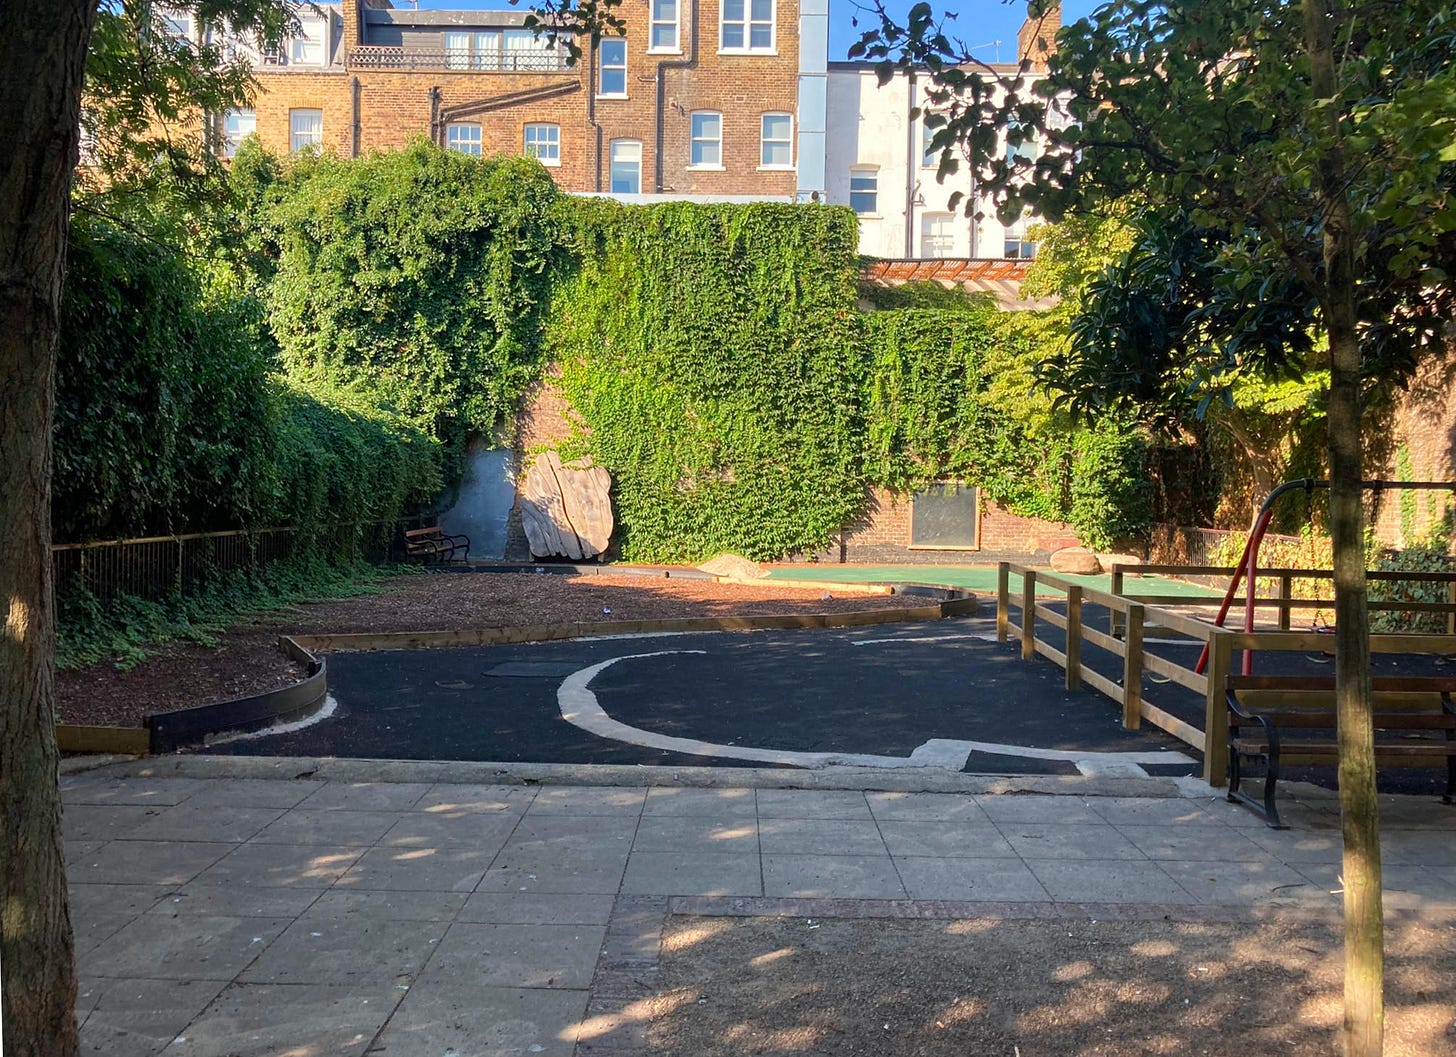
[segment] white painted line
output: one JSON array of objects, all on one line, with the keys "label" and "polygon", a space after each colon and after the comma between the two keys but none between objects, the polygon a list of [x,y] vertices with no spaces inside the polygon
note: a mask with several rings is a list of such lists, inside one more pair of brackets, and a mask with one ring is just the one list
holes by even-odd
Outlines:
[{"label": "white painted line", "polygon": [[906,757],[865,754],[809,752],[728,745],[665,735],[630,726],[608,716],[589,685],[598,673],[621,661],[680,654],[706,655],[705,650],[669,650],[615,657],[584,668],[565,677],[558,690],[558,707],[563,718],[577,727],[604,738],[648,748],[694,755],[817,769],[837,765],[884,768],[935,767],[961,770],[972,752],[1073,763],[1077,766],[1135,765],[1142,763],[1191,763],[1190,758],[1177,751],[1088,752],[947,739],[930,739]]},{"label": "white painted line", "polygon": [[226,744],[234,741],[251,740],[277,735],[292,733],[309,727],[333,716],[338,707],[338,701],[331,695],[326,695],[324,703],[318,711],[303,719],[275,725],[256,731],[221,735],[207,740],[208,745]]},{"label": "white painted line", "polygon": [[869,645],[909,643],[916,644],[934,644],[942,642],[957,640],[977,640],[994,642],[998,641],[994,633],[957,633],[937,636],[895,637],[849,640],[852,646],[865,646]]}]

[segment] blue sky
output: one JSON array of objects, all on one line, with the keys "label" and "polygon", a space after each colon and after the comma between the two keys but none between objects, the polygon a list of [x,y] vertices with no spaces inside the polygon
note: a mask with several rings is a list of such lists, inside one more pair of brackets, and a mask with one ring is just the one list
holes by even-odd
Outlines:
[{"label": "blue sky", "polygon": [[[1015,57],[1017,31],[1024,20],[1026,5],[1024,0],[945,0],[941,5],[932,0],[932,7],[958,13],[958,17],[947,25],[948,33],[973,48],[976,56],[991,61],[998,60],[998,50],[993,42],[1000,40],[999,61],[1012,61]],[[830,57],[844,59],[848,48],[870,21],[853,0],[831,0],[831,26]],[[522,0],[515,8],[504,0],[418,0],[420,9],[452,9],[523,10],[529,8],[531,0]],[[1064,0],[1064,21],[1072,22],[1090,13],[1101,0]],[[887,7],[893,14],[904,14],[916,0],[889,0]],[[402,8],[411,6],[409,0],[393,0],[394,6]],[[861,25],[857,28],[852,21],[858,16]]]}]

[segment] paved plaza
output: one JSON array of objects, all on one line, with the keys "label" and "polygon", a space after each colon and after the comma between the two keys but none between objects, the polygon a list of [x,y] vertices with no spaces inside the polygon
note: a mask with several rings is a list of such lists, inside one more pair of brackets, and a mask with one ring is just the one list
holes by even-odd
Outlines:
[{"label": "paved plaza", "polygon": [[[1289,790],[1289,831],[1277,832],[1189,780],[896,774],[890,791],[884,775],[846,770],[795,776],[772,770],[601,769],[602,780],[640,784],[584,785],[564,770],[347,761],[174,758],[69,774],[62,779],[72,912],[78,947],[83,1053],[98,1055],[392,1055],[598,1054],[643,1052],[641,1000],[650,996],[664,918],[670,913],[834,917],[1072,917],[1234,920],[1271,913],[1337,914],[1339,838],[1333,798],[1321,789]],[[1385,800],[1386,903],[1393,914],[1456,915],[1456,811],[1427,799]],[[781,788],[793,780],[845,788]],[[363,781],[364,767],[392,780]]]}]

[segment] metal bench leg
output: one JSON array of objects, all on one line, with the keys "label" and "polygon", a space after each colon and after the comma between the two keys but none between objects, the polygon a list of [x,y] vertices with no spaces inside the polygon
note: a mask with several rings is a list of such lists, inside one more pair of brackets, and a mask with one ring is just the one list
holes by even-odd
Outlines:
[{"label": "metal bench leg", "polygon": [[1275,829],[1287,829],[1280,819],[1276,804],[1276,786],[1280,772],[1280,749],[1277,731],[1271,728],[1265,728],[1268,739],[1268,750],[1264,794],[1264,809],[1269,827]]}]

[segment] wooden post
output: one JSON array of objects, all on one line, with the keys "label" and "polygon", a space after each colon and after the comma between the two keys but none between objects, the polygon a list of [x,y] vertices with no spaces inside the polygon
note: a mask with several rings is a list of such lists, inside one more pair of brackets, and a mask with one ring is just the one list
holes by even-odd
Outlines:
[{"label": "wooden post", "polygon": [[1231,649],[1229,633],[1219,629],[1211,631],[1208,666],[1206,670],[1207,686],[1205,717],[1204,778],[1209,785],[1218,788],[1226,785],[1227,751],[1228,741],[1227,706],[1225,698],[1225,684],[1231,668]]},{"label": "wooden post", "polygon": [[[1115,596],[1121,597],[1124,586],[1124,566],[1114,563],[1111,570],[1110,593]],[[1109,611],[1109,633],[1115,637],[1119,636],[1122,630],[1122,623],[1121,614],[1114,608]]]},{"label": "wooden post", "polygon": [[1065,686],[1067,690],[1078,690],[1081,686],[1080,664],[1082,619],[1082,598],[1083,588],[1077,584],[1067,588],[1067,609]]},{"label": "wooden post", "polygon": [[1026,570],[1023,575],[1021,643],[1021,655],[1023,660],[1033,660],[1035,656],[1035,639],[1034,635],[1035,613],[1035,591],[1036,575],[1034,571]]},{"label": "wooden post", "polygon": [[1010,562],[998,562],[997,595],[997,613],[996,630],[998,643],[1005,643],[1009,636],[1009,594]]},{"label": "wooden post", "polygon": [[1129,603],[1125,619],[1123,691],[1123,725],[1125,729],[1138,729],[1141,724],[1141,694],[1143,671],[1143,633],[1145,614],[1143,604]]},{"label": "wooden post", "polygon": [[1448,605],[1452,606],[1447,615],[1447,635],[1456,635],[1456,580],[1448,581],[1447,597]]},{"label": "wooden post", "polygon": [[[1279,597],[1282,602],[1288,602],[1292,599],[1293,583],[1293,576],[1287,573],[1280,576],[1279,587]],[[1287,605],[1281,605],[1278,620],[1278,626],[1281,631],[1289,631],[1291,624],[1291,608]]]}]

